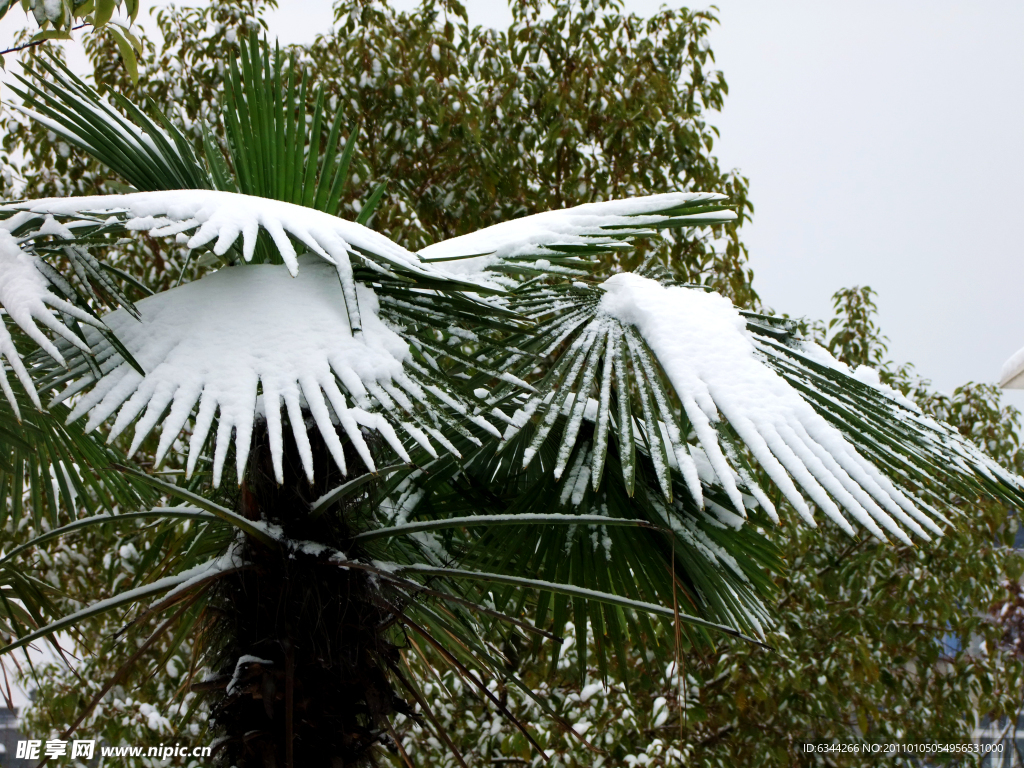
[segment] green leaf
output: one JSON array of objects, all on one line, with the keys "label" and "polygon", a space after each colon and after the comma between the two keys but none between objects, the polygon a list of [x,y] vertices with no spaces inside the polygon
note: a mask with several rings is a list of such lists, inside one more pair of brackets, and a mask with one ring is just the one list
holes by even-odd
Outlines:
[{"label": "green leaf", "polygon": [[128,27],[122,24],[118,24],[125,37],[139,54],[143,53],[144,49],[142,42]]},{"label": "green leaf", "polygon": [[375,472],[367,473],[346,482],[325,494],[312,503],[310,507],[310,516],[316,518],[332,505],[373,481],[377,480],[394,472],[409,467],[405,463],[379,468]]},{"label": "green leaf", "polygon": [[138,66],[133,45],[126,37],[129,33],[114,24],[107,27],[114,39],[119,51],[122,60],[134,85],[138,84],[139,75]]},{"label": "green leaf", "polygon": [[366,225],[369,221],[375,211],[377,206],[383,197],[387,187],[387,181],[379,183],[373,191],[365,204],[361,209],[356,221],[360,224]]},{"label": "green leaf", "polygon": [[37,640],[74,627],[82,621],[169,591],[188,582],[193,582],[191,589],[203,586],[204,582],[222,576],[224,571],[212,570],[207,574],[198,574],[187,571],[173,576],[163,578],[129,591],[120,593],[106,600],[97,602],[71,614],[51,622],[34,631],[18,636],[15,640],[0,648],[0,656],[26,646]]},{"label": "green leaf", "polygon": [[513,515],[483,515],[424,521],[366,531],[353,537],[353,541],[369,541],[375,539],[406,535],[412,533],[463,527],[481,526],[489,528],[505,526],[532,525],[586,525],[655,527],[642,520],[609,517],[597,515],[532,514],[526,513]]},{"label": "green leaf", "polygon": [[197,509],[169,507],[159,507],[147,511],[112,515],[104,514],[79,519],[66,525],[49,531],[11,549],[0,558],[0,567],[4,567],[21,553],[50,541],[89,527],[124,523],[144,519],[166,519],[217,520],[215,516]]},{"label": "green leaf", "polygon": [[[137,107],[118,93],[112,94],[114,102],[129,114],[135,125],[116,110],[92,88],[56,59],[38,61],[41,71],[25,68],[36,82],[18,77],[24,88],[12,87],[25,103],[51,121],[52,128],[71,143],[83,149],[139,190],[145,191],[190,188],[210,188],[209,175],[196,158],[190,144],[177,130],[166,123],[163,130]],[[140,132],[149,140],[141,141]],[[166,140],[169,132],[173,141]]]},{"label": "green leaf", "polygon": [[116,0],[95,0],[95,11],[93,23],[95,27],[100,27],[110,21],[116,6]]},{"label": "green leaf", "polygon": [[[594,601],[673,619],[677,616],[673,610],[657,604],[634,600],[596,590],[578,587],[568,584],[551,582],[505,574],[478,572],[454,568],[442,568],[424,565],[399,566],[399,572],[414,573],[429,576],[446,576],[457,579],[468,579],[510,585],[525,589],[534,589],[585,600]],[[713,623],[681,612],[678,616],[680,621],[696,626],[715,630],[765,648],[772,649],[755,638],[746,636],[731,627]]]},{"label": "green leaf", "polygon": [[48,40],[69,40],[73,39],[71,33],[65,30],[51,29],[49,30],[43,30],[37,33],[31,38],[30,42],[36,42]]}]

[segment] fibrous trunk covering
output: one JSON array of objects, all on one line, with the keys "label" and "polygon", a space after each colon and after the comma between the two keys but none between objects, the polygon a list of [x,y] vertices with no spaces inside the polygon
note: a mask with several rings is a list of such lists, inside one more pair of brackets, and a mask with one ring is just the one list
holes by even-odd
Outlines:
[{"label": "fibrous trunk covering", "polygon": [[[340,567],[317,553],[315,545],[275,551],[247,538],[243,554],[250,567],[223,581],[217,598],[209,638],[221,645],[221,666],[215,684],[219,696],[213,703],[211,715],[227,740],[223,748],[224,764],[246,768],[271,768],[291,766],[337,768],[373,764],[372,749],[379,744],[394,749],[387,718],[394,712],[410,712],[406,704],[394,694],[383,670],[398,660],[398,651],[384,634],[391,615],[367,573]],[[308,483],[294,441],[286,439],[283,485],[275,482],[266,430],[257,428],[239,502],[240,513],[281,527],[286,539],[318,543],[354,555],[344,512],[310,518],[309,504],[343,480],[316,429],[308,432],[315,459],[315,484]],[[361,466],[354,450],[348,466]]]}]

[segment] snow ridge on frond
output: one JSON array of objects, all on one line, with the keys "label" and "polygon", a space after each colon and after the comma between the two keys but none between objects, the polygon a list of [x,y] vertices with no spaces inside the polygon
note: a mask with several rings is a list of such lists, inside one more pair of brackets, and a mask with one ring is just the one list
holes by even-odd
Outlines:
[{"label": "snow ridge on frond", "polygon": [[338,276],[333,265],[312,257],[301,257],[301,268],[293,280],[283,266],[259,265],[226,268],[191,283],[138,301],[139,321],[120,309],[104,317],[107,325],[147,373],[145,377],[127,363],[97,334],[89,331],[102,377],[97,380],[86,370],[56,398],[60,401],[81,393],[68,419],[74,420],[88,413],[87,430],[113,417],[111,441],[135,421],[136,426],[130,452],[134,452],[149,433],[160,424],[157,462],[161,461],[198,404],[194,430],[190,438],[187,471],[192,475],[216,416],[219,421],[214,441],[213,480],[219,486],[228,449],[234,440],[239,482],[246,464],[254,422],[259,414],[266,419],[275,473],[282,481],[282,402],[308,476],[312,480],[312,455],[304,421],[304,410],[308,410],[342,472],[347,472],[344,451],[334,425],[340,425],[370,472],[376,469],[362,430],[376,430],[403,461],[411,461],[395,426],[436,456],[427,434],[439,440],[441,424],[448,425],[438,400],[428,394],[433,383],[419,379],[406,341],[379,318],[377,297],[369,286],[357,285],[362,314],[361,331],[351,329]]},{"label": "snow ridge on frond", "polygon": [[675,192],[585,204],[565,209],[548,211],[496,224],[474,232],[435,243],[422,249],[418,255],[453,277],[475,281],[485,279],[497,286],[503,284],[496,273],[507,271],[536,271],[569,276],[586,274],[589,266],[583,257],[597,252],[630,247],[629,242],[637,236],[651,237],[660,229],[684,226],[705,226],[736,220],[736,213],[724,207],[726,196],[714,193],[691,193]]},{"label": "snow ridge on frond", "polygon": [[264,228],[271,237],[291,275],[297,275],[298,263],[295,249],[289,238],[293,237],[326,261],[350,271],[350,258],[361,260],[363,252],[393,267],[437,280],[446,278],[443,274],[422,263],[418,256],[369,228],[314,209],[290,203],[232,192],[190,189],[82,197],[41,199],[8,205],[4,209],[61,216],[116,216],[128,229],[147,232],[154,236],[171,236],[195,230],[186,245],[193,250],[215,241],[213,253],[223,256],[241,234],[243,259],[252,259],[259,230]]},{"label": "snow ridge on frond", "polygon": [[[69,343],[87,353],[90,347],[54,315],[56,311],[89,325],[102,328],[103,324],[87,313],[51,292],[48,281],[36,266],[38,259],[23,251],[17,240],[6,228],[0,227],[0,303],[7,315],[42,349],[62,366],[67,365],[56,345],[38,328],[37,322],[52,330]],[[0,354],[9,364],[37,408],[41,408],[35,386],[4,323],[0,320]],[[0,366],[0,386],[16,414],[20,417],[18,406],[6,376],[6,371]]]},{"label": "snow ridge on frond", "polygon": [[[666,286],[635,274],[618,274],[606,281],[598,313],[638,329],[682,404],[682,410],[722,484],[741,515],[743,506],[730,465],[734,463],[724,450],[717,426],[720,421],[728,424],[801,517],[812,526],[815,520],[803,493],[846,531],[853,532],[840,507],[881,540],[887,532],[905,543],[911,543],[903,527],[928,540],[927,530],[941,535],[941,528],[899,489],[835,427],[816,411],[784,377],[768,366],[747,329],[745,321],[729,300],[717,294],[676,286]],[[903,418],[933,433],[931,440],[983,470],[995,465],[972,447],[945,434],[950,431],[907,407]],[[878,393],[900,409],[899,400],[879,384]]]}]

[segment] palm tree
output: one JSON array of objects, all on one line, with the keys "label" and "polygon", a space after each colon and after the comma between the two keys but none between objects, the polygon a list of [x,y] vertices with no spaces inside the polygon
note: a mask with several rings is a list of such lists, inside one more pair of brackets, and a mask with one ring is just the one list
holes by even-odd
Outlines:
[{"label": "palm tree", "polygon": [[[125,667],[162,636],[194,638],[195,665],[186,685],[205,694],[229,765],[333,766],[373,763],[381,745],[408,759],[392,722],[397,714],[420,720],[463,762],[421,686],[431,667],[451,667],[542,748],[486,680],[518,687],[556,721],[552,707],[516,677],[514,660],[529,641],[553,654],[566,621],[594,632],[601,672],[627,675],[627,645],[667,657],[722,632],[764,644],[773,619],[765,604],[781,560],[762,534],[783,504],[813,527],[815,507],[852,536],[859,525],[880,540],[927,541],[948,525],[939,493],[1024,500],[1021,481],[862,369],[850,371],[780,318],[739,311],[720,295],[677,283],[653,258],[634,273],[609,274],[600,258],[668,228],[715,226],[736,217],[720,194],[675,192],[589,204],[506,222],[413,253],[366,226],[385,189],[381,185],[354,223],[336,217],[357,135],[352,129],[343,147],[344,107],[330,117],[321,94],[307,122],[306,80],[298,65],[252,40],[230,67],[221,132],[211,116],[197,148],[171,119],[112,94],[113,105],[56,62],[22,82],[20,110],[116,171],[133,190],[117,195],[8,202],[0,213],[0,302],[6,311],[0,351],[18,381],[0,380],[7,400],[0,416],[4,492],[14,516],[49,520],[47,532],[0,555],[0,618],[7,654],[106,612],[137,608],[127,629],[153,626]],[[52,586],[35,577],[25,556],[50,540],[100,525],[106,529],[154,520],[156,543],[132,587],[72,612],[62,611]],[[117,266],[118,251],[138,232],[190,248],[193,279],[158,294]],[[325,148],[315,140],[325,119],[333,122]],[[151,465],[129,463],[141,451]]]}]

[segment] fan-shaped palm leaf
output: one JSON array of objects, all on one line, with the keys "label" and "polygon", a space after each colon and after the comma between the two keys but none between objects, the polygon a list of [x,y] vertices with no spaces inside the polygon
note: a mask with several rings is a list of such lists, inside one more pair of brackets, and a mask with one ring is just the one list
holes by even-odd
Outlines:
[{"label": "fan-shaped palm leaf", "polygon": [[[725,298],[696,287],[664,285],[644,276],[621,274],[598,284],[529,285],[513,294],[509,305],[537,322],[537,336],[517,339],[513,351],[499,350],[488,365],[508,371],[513,381],[537,368],[535,354],[545,358],[563,349],[535,386],[539,394],[518,401],[522,413],[539,418],[539,426],[522,458],[527,466],[564,413],[554,474],[564,473],[586,414],[596,423],[596,442],[588,475],[595,490],[602,481],[610,431],[617,433],[627,485],[634,474],[633,444],[640,440],[651,456],[664,494],[672,499],[670,471],[679,470],[695,503],[702,505],[701,464],[721,486],[738,514],[744,514],[743,492],[774,518],[774,506],[756,477],[770,479],[808,524],[815,525],[806,496],[846,531],[853,533],[844,511],[880,539],[887,533],[909,543],[904,527],[921,538],[941,531],[936,522],[945,519],[914,493],[930,494],[924,487],[928,478],[962,491],[1019,495],[1021,483],[948,427],[922,415],[917,407],[887,387],[858,379],[815,344],[796,338],[784,323],[760,316],[743,317]],[[492,403],[518,397],[511,386],[505,385],[488,394]]]}]

